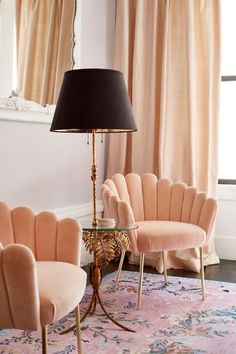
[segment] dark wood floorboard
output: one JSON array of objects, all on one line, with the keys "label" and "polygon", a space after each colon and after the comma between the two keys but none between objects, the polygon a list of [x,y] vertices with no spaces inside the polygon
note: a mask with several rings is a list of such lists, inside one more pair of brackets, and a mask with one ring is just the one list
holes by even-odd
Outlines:
[{"label": "dark wood floorboard", "polygon": [[[205,278],[211,280],[230,282],[236,283],[236,261],[224,260],[220,260],[220,264],[212,265],[205,267]],[[195,278],[200,278],[200,274],[198,273],[182,270],[178,270],[170,269],[168,271],[168,275]],[[112,272],[116,271],[118,267],[118,263],[114,262],[110,262],[108,266],[102,270],[103,276]],[[129,264],[126,259],[123,266],[123,270],[139,271],[139,265],[134,265]],[[158,274],[155,268],[145,266],[144,271],[148,273],[154,273]],[[90,266],[85,266],[84,268],[88,274],[88,281],[89,283]]]}]

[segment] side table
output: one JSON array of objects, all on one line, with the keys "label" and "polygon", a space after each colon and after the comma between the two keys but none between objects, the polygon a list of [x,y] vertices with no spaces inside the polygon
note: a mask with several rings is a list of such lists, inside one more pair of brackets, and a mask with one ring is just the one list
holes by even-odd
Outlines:
[{"label": "side table", "polygon": [[[93,314],[95,311],[98,302],[99,303],[103,311],[110,320],[118,326],[122,328],[127,331],[136,332],[120,323],[116,320],[109,314],[105,308],[100,295],[99,290],[100,285],[102,281],[101,269],[108,264],[111,260],[115,259],[125,253],[123,251],[129,249],[129,239],[127,233],[130,231],[134,230],[139,227],[135,225],[124,227],[116,227],[112,228],[100,227],[95,227],[90,224],[88,225],[82,225],[83,233],[82,237],[85,243],[86,250],[93,254],[94,258],[91,268],[91,284],[93,289],[92,298],[86,311],[81,318],[81,323],[89,313]],[[74,326],[63,332],[63,334],[68,332],[75,328],[75,324]]]}]

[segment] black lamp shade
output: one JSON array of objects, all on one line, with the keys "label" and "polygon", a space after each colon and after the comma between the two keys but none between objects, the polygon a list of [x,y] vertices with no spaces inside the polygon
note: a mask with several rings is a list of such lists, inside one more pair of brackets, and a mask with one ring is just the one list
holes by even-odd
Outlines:
[{"label": "black lamp shade", "polygon": [[121,72],[115,70],[101,69],[80,69],[65,72],[63,81],[52,123],[50,131],[61,132],[76,132],[80,133],[96,131],[97,132],[128,132],[137,130],[123,75]]}]

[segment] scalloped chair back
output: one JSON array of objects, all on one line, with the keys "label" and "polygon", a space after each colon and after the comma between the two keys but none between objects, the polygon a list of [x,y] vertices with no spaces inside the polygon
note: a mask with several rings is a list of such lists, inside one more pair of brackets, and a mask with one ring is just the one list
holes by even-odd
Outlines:
[{"label": "scalloped chair back", "polygon": [[75,219],[68,218],[58,221],[55,215],[50,212],[42,212],[36,215],[29,207],[19,207],[12,210],[4,203],[0,201],[0,321],[0,329],[12,328],[32,330],[42,329],[42,353],[47,354],[47,325],[57,321],[72,311],[75,311],[77,323],[77,336],[78,352],[82,353],[80,336],[79,305],[85,291],[87,274],[79,266],[79,259],[81,243],[81,227]]},{"label": "scalloped chair back", "polygon": [[46,211],[41,212],[35,216],[33,210],[27,207],[17,207],[10,211],[6,203],[0,202],[0,240],[3,245],[18,243],[25,245],[32,251],[37,261],[56,261],[58,260],[78,265],[79,259],[79,250],[81,246],[81,237],[78,237],[78,233],[81,231],[77,221],[69,218],[58,220],[57,219],[54,213]]},{"label": "scalloped chair back", "polygon": [[[107,179],[102,186],[102,196],[104,207],[104,216],[116,219],[117,225],[126,226],[136,223],[140,227],[135,231],[129,232],[130,242],[130,251],[135,254],[140,254],[140,276],[142,281],[144,253],[162,251],[165,279],[166,281],[166,268],[167,252],[173,250],[200,247],[200,255],[202,279],[202,295],[204,299],[204,271],[202,261],[202,247],[208,242],[211,230],[215,220],[217,208],[217,201],[213,198],[209,198],[206,192],[201,192],[192,186],[188,186],[184,183],[174,183],[168,179],[158,179],[153,173],[146,173],[140,176],[134,173],[130,173],[125,176],[121,174],[115,174],[111,179]],[[141,305],[140,284],[139,290],[138,309]],[[116,286],[118,285],[119,273],[122,265],[120,264],[118,271]]]}]

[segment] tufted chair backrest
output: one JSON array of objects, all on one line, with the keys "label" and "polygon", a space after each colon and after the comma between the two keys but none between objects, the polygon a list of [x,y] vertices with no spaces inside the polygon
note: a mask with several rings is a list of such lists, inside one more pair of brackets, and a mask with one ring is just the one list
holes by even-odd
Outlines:
[{"label": "tufted chair backrest", "polygon": [[105,181],[102,187],[102,195],[104,206],[105,215],[118,219],[111,207],[110,199],[115,198],[118,200],[123,200],[130,203],[134,216],[135,221],[158,220],[177,221],[199,225],[208,233],[212,227],[211,220],[214,220],[216,209],[216,200],[212,198],[208,198],[206,192],[200,192],[194,187],[190,187],[183,183],[174,183],[168,179],[158,179],[154,174],[148,173],[141,175],[130,173],[125,176],[121,174],[115,174],[112,178]]},{"label": "tufted chair backrest", "polygon": [[0,241],[3,246],[14,243],[22,244],[31,249],[37,261],[62,261],[75,264],[79,264],[79,255],[76,251],[78,248],[78,239],[77,235],[79,230],[78,224],[75,220],[68,218],[59,221],[52,212],[42,212],[36,215],[29,207],[20,207],[10,210],[6,203],[0,202]]}]

